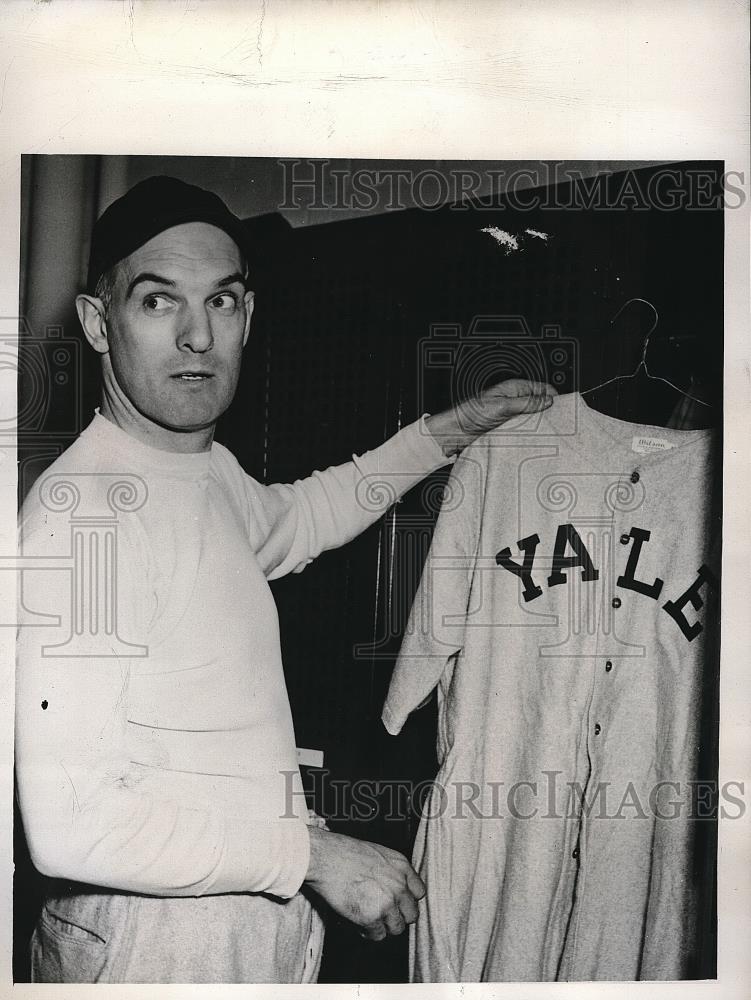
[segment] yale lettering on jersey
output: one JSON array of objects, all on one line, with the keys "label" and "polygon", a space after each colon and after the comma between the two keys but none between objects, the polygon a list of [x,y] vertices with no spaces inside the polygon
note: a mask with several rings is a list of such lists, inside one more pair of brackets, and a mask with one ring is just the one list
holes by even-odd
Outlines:
[{"label": "yale lettering on jersey", "polygon": [[[546,580],[548,589],[567,583],[569,574],[579,567],[582,582],[593,582],[600,578],[584,542],[573,524],[565,523],[558,526],[554,546],[551,571]],[[696,577],[679,596],[662,604],[662,610],[670,616],[688,641],[693,641],[704,629],[699,620],[689,621],[684,612],[690,605],[696,613],[704,606],[703,590],[717,591],[718,583],[716,577],[705,564],[698,568]],[[543,590],[532,574],[540,538],[536,533],[519,540],[516,544],[522,556],[522,562],[514,561],[509,547],[502,548],[495,556],[497,564],[518,577],[522,588],[521,593],[524,602],[531,602],[542,596]],[[650,531],[634,526],[629,530],[630,548],[625,570],[616,580],[617,587],[635,592],[656,601],[662,593],[665,582],[657,576],[652,582],[637,578],[637,569],[643,546],[651,537]]]}]

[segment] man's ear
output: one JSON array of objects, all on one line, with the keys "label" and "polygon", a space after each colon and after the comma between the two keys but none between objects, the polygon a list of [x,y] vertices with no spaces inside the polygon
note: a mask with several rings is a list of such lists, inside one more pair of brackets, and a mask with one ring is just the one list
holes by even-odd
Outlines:
[{"label": "man's ear", "polygon": [[76,297],[76,307],[79,319],[87,340],[94,350],[101,354],[107,353],[109,348],[104,304],[101,299],[90,295],[81,294]]},{"label": "man's ear", "polygon": [[249,336],[250,325],[254,307],[254,291],[247,290],[244,296],[245,309],[246,309],[245,323],[243,339],[243,348],[246,344]]}]

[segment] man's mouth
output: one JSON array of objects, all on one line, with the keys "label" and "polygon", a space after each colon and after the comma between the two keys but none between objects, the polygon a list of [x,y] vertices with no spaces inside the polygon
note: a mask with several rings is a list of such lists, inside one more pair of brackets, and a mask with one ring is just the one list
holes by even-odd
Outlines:
[{"label": "man's mouth", "polygon": [[199,372],[188,371],[177,373],[171,377],[178,380],[185,381],[203,381],[214,377],[213,373],[205,372]]}]

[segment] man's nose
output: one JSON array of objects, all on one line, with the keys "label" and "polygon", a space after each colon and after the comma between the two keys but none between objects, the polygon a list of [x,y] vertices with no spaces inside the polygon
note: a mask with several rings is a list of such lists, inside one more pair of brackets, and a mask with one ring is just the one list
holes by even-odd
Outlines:
[{"label": "man's nose", "polygon": [[178,336],[178,348],[187,349],[197,353],[202,353],[212,348],[214,340],[209,318],[204,309],[194,309],[186,312],[181,318],[182,322]]}]

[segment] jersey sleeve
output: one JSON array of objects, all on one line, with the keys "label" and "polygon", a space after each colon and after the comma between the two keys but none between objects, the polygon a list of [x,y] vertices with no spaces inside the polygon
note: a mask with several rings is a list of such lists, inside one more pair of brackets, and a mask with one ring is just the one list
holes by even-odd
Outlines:
[{"label": "jersey sleeve", "polygon": [[243,891],[264,891],[283,897],[295,895],[306,873],[310,854],[306,823],[296,817],[257,823],[148,794],[139,788],[139,773],[131,763],[127,734],[128,689],[141,646],[148,643],[147,555],[137,541],[120,540],[117,563],[117,627],[109,637],[102,628],[85,651],[71,642],[77,631],[91,633],[96,604],[87,588],[75,588],[71,568],[48,568],[54,559],[70,555],[70,525],[45,514],[44,523],[25,535],[22,554],[38,558],[46,567],[20,573],[16,695],[16,763],[19,804],[32,861],[42,874],[92,885],[159,896],[191,896]]},{"label": "jersey sleeve", "polygon": [[399,432],[379,447],[360,456],[354,456],[351,462],[323,470],[290,484],[263,485],[245,475],[244,490],[249,510],[249,531],[260,564],[268,579],[276,579],[290,572],[300,572],[320,553],[342,545],[355,537],[378,519],[403,493],[449,461],[421,419]]},{"label": "jersey sleeve", "polygon": [[449,665],[462,650],[479,534],[479,510],[482,496],[483,464],[477,446],[472,446],[461,454],[454,466],[445,491],[442,505],[382,712],[383,725],[391,735],[398,735],[410,713],[425,702]]}]

